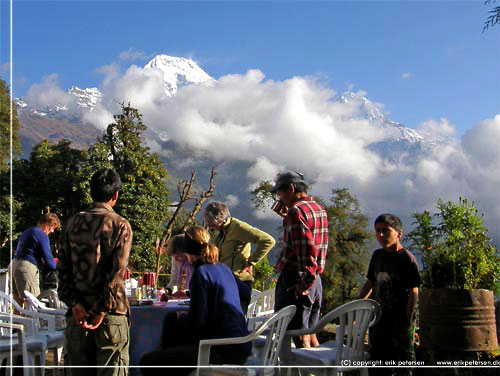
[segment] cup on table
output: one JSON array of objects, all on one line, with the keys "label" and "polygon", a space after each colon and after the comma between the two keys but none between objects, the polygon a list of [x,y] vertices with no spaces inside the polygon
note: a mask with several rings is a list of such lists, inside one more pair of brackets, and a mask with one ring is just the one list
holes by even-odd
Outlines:
[{"label": "cup on table", "polygon": [[155,273],[151,272],[144,272],[143,275],[143,283],[142,287],[143,297],[145,299],[156,299],[155,277]]}]

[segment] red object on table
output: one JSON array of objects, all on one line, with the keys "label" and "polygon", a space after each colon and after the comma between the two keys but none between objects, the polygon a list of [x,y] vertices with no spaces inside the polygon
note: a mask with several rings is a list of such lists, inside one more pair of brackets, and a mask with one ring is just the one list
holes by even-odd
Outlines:
[{"label": "red object on table", "polygon": [[143,285],[152,286],[156,285],[155,284],[155,273],[151,272],[144,272],[143,275]]},{"label": "red object on table", "polygon": [[130,279],[130,270],[127,268],[126,267],[124,274],[124,280]]}]

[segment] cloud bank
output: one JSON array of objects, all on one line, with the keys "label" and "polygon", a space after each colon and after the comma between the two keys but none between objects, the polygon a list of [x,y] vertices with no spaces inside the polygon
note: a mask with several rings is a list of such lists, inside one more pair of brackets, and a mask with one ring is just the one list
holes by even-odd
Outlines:
[{"label": "cloud bank", "polygon": [[[103,93],[103,101],[87,119],[102,128],[119,110],[119,102],[129,103],[140,110],[148,127],[156,132],[184,147],[203,151],[216,162],[237,161],[247,163],[246,182],[242,182],[243,191],[231,192],[231,206],[249,200],[248,192],[258,181],[274,178],[277,172],[289,169],[303,172],[312,186],[312,193],[328,199],[333,188],[346,187],[360,199],[363,211],[372,219],[381,212],[392,212],[401,216],[409,230],[411,212],[433,210],[438,198],[456,200],[461,196],[475,201],[483,212],[492,235],[498,237],[500,213],[498,189],[500,181],[500,155],[498,144],[500,137],[500,115],[487,119],[480,119],[461,138],[457,138],[454,126],[446,118],[425,120],[417,127],[420,134],[437,142],[430,142],[410,159],[390,160],[373,151],[370,145],[383,142],[395,133],[376,120],[367,118],[363,100],[364,92],[358,92],[349,103],[335,100],[337,93],[321,84],[320,79],[313,77],[295,77],[282,81],[268,80],[260,70],[251,70],[243,74],[226,75],[206,85],[181,87],[174,97],[165,96],[161,72],[151,69],[144,69],[133,65],[122,73],[110,66],[100,71],[105,74],[100,89]],[[39,86],[34,86],[29,94],[40,101],[62,97],[62,90],[47,87],[55,78],[49,78]],[[169,151],[162,149],[159,143],[149,140],[155,151],[168,155]],[[258,217],[267,217],[271,213],[258,213]],[[191,165],[192,160],[186,160],[186,165]],[[382,105],[374,105],[381,111]],[[45,98],[39,96],[43,90]]]}]

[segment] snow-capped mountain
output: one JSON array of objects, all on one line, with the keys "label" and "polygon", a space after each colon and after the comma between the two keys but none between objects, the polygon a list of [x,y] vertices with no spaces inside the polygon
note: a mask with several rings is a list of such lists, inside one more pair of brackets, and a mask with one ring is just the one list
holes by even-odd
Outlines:
[{"label": "snow-capped mountain", "polygon": [[424,139],[416,130],[406,127],[404,124],[395,122],[389,119],[381,110],[379,105],[371,101],[365,97],[359,97],[356,93],[350,92],[344,92],[338,99],[339,102],[344,103],[350,103],[355,102],[361,104],[359,111],[363,116],[366,119],[373,123],[378,123],[381,127],[390,131],[392,137],[398,140],[405,140],[413,143],[423,141]]},{"label": "snow-capped mountain", "polygon": [[169,96],[175,95],[178,89],[178,87],[190,84],[200,84],[214,80],[210,76],[197,65],[193,60],[179,57],[173,57],[166,55],[158,55],[145,65],[144,69],[157,69],[162,71],[166,94]]},{"label": "snow-capped mountain", "polygon": [[438,143],[446,142],[446,139],[437,139],[423,136],[416,130],[406,127],[404,124],[396,122],[390,119],[387,114],[383,113],[379,104],[375,103],[364,97],[352,92],[346,92],[338,97],[337,101],[343,103],[352,104],[358,107],[356,116],[366,119],[371,123],[375,124],[384,130],[385,137],[381,140],[368,145],[368,149],[374,152],[383,158],[389,161],[399,163],[397,162],[411,163],[415,162],[420,154],[429,150]]},{"label": "snow-capped mountain", "polygon": [[[198,85],[215,80],[190,59],[179,57],[174,57],[166,55],[157,55],[144,66],[144,69],[156,69],[161,71],[165,88],[165,95],[170,96],[175,95],[179,87],[193,84]],[[67,90],[68,97],[65,99],[65,103],[56,103],[41,107],[32,106],[22,98],[15,98],[15,102],[18,110],[24,110],[36,115],[43,116],[72,117],[82,111],[92,111],[95,107],[102,99],[103,96],[97,87],[81,89],[77,86],[73,86]]]},{"label": "snow-capped mountain", "polygon": [[64,97],[64,103],[54,103],[41,107],[33,106],[25,101],[21,98],[15,98],[14,101],[17,107],[18,111],[27,111],[32,114],[45,117],[46,116],[54,116],[60,118],[74,118],[82,111],[92,111],[95,107],[102,99],[102,93],[96,88],[88,88],[82,89],[76,86],[72,86],[66,93],[68,95]]},{"label": "snow-capped mountain", "polygon": [[[387,114],[383,112],[381,105],[370,100],[358,93],[346,92],[337,97],[338,102],[353,105],[353,116],[367,120],[371,123],[383,129],[383,139],[369,145],[368,148],[383,158],[393,162],[411,163],[417,159],[419,155],[444,140],[433,139],[420,134],[415,130],[407,127],[403,124],[391,120]],[[77,123],[81,121],[83,113],[91,111],[103,100],[103,95],[98,88],[81,88],[73,85],[67,92],[63,103],[55,103],[41,108],[32,106],[21,98],[16,98],[18,111],[28,113],[35,116],[53,118]],[[170,97],[176,95],[179,88],[188,85],[204,85],[215,80],[209,75],[192,60],[180,57],[174,57],[162,54],[156,56],[145,65],[143,69],[154,69],[160,71],[163,81],[166,95]],[[168,135],[149,133],[152,137],[156,138],[160,143],[168,141]]]},{"label": "snow-capped mountain", "polygon": [[81,89],[76,86],[72,86],[68,91],[68,93],[74,96],[76,100],[78,107],[82,109],[93,110],[97,104],[102,100],[102,93],[96,88],[91,88]]}]

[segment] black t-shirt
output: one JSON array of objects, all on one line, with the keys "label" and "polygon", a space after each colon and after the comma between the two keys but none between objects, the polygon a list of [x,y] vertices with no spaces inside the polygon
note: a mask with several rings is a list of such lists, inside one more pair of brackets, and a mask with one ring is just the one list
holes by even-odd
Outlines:
[{"label": "black t-shirt", "polygon": [[381,305],[382,313],[382,320],[385,322],[404,322],[407,320],[406,315],[406,310],[409,294],[409,290],[420,285],[422,282],[418,269],[418,265],[413,254],[404,249],[394,252],[390,252],[383,249],[377,249],[373,254],[370,263],[367,275],[368,280],[372,282],[372,294],[370,298],[375,300]]}]

